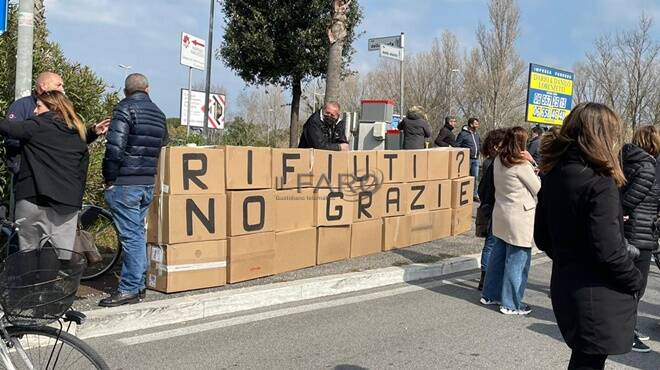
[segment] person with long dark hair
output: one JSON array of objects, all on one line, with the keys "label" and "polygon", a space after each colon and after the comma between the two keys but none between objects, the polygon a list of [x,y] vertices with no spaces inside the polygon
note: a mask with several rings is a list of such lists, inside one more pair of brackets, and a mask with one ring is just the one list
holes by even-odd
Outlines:
[{"label": "person with long dark hair", "polygon": [[554,140],[544,142],[541,149],[543,178],[536,215],[534,238],[537,246],[553,260],[551,283],[551,295],[553,310],[563,338],[572,351],[568,369],[603,369],[608,355],[628,353],[633,345],[637,301],[636,297],[642,286],[642,277],[625,248],[622,211],[619,190],[626,182],[619,160],[622,132],[622,121],[608,106],[596,103],[581,103],[575,107],[565,119],[560,132]]},{"label": "person with long dark hair", "polygon": [[46,91],[37,97],[35,116],[24,121],[15,121],[5,120],[0,123],[0,134],[21,141],[21,161],[15,184],[16,203],[15,218],[22,221],[18,233],[20,250],[26,250],[40,248],[46,237],[53,247],[72,251],[76,233],[78,211],[81,209],[83,195],[86,183],[89,158],[87,144],[95,140],[97,136],[107,131],[107,121],[88,129],[79,118],[71,102],[61,91]]},{"label": "person with long dark hair", "polygon": [[531,251],[534,227],[534,218],[537,196],[541,183],[535,172],[533,157],[526,151],[528,137],[527,130],[521,127],[514,127],[507,130],[500,150],[493,164],[493,170],[495,190],[495,200],[492,217],[492,233],[495,238],[495,243],[489,260],[482,294],[481,303],[486,305],[499,304],[501,313],[509,315],[527,315],[532,311],[523,301],[531,260]]},{"label": "person with long dark hair", "polygon": [[482,250],[481,259],[481,275],[478,286],[478,290],[482,290],[489,259],[495,242],[495,238],[492,234],[491,226],[492,220],[492,212],[495,201],[495,190],[492,164],[497,155],[500,148],[506,132],[504,129],[494,129],[487,133],[482,146],[481,153],[485,159],[482,164],[484,172],[478,186],[478,195],[481,201],[477,210],[477,214],[476,229],[478,237],[485,237],[484,245]]}]

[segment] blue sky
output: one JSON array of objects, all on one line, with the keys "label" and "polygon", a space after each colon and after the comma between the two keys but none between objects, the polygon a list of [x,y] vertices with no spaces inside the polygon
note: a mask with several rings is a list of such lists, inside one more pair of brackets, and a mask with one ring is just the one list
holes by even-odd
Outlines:
[{"label": "blue sky", "polygon": [[[179,38],[182,31],[207,39],[208,29],[209,0],[45,0],[51,39],[59,43],[69,58],[90,66],[109,83],[121,86],[125,72],[117,64],[126,64],[150,77],[153,98],[169,116],[179,116],[179,90],[187,85],[187,69],[179,64]],[[660,0],[519,0],[521,11],[521,36],[518,42],[518,51],[525,61],[568,69],[590,49],[593,39],[600,34],[634,26],[643,11],[655,19],[653,33],[655,38],[660,40]],[[433,39],[445,30],[456,32],[462,47],[471,49],[475,44],[475,31],[479,22],[488,23],[487,0],[361,0],[365,18],[359,28],[365,33],[355,43],[356,52],[353,68],[365,73],[378,63],[378,52],[367,52],[367,38],[393,35],[405,31],[407,52],[415,52],[429,49]],[[225,86],[228,91],[228,111],[232,110],[231,104],[247,86],[220,62],[214,61],[212,83]],[[219,46],[223,33],[223,24],[219,6],[216,6],[214,45]],[[194,72],[193,80],[202,81],[204,77],[202,72]]]}]

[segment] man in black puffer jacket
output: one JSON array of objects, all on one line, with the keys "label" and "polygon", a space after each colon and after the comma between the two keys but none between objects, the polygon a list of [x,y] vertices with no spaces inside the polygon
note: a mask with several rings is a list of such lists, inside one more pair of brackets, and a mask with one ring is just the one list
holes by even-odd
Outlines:
[{"label": "man in black puffer jacket", "polygon": [[[621,198],[625,222],[624,227],[624,234],[628,244],[639,249],[639,254],[635,259],[635,265],[640,270],[642,277],[642,286],[638,296],[639,300],[643,296],[647,283],[652,251],[658,247],[658,235],[655,229],[655,225],[657,218],[658,208],[657,199],[658,195],[654,185],[656,161],[654,157],[641,148],[633,144],[625,144],[622,150],[622,165],[627,182],[621,190]],[[636,330],[632,351],[641,352],[649,352],[650,348],[640,341],[639,337],[645,337]]]},{"label": "man in black puffer jacket", "polygon": [[126,96],[114,109],[107,137],[105,157],[103,163],[103,175],[106,182],[105,198],[117,227],[124,252],[120,281],[117,291],[109,297],[102,300],[99,305],[109,307],[138,302],[145,289],[144,275],[147,269],[144,224],[145,216],[153,198],[154,184],[161,147],[167,144],[166,116],[150,99],[148,81],[144,74],[130,74],[126,79],[124,92]]}]

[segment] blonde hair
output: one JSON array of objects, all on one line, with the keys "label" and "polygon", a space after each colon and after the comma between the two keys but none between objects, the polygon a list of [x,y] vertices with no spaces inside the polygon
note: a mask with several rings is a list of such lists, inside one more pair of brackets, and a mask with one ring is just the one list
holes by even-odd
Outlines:
[{"label": "blonde hair", "polygon": [[654,157],[658,157],[660,153],[660,132],[654,125],[649,125],[640,127],[634,134],[632,142],[635,145],[639,147]]},{"label": "blonde hair", "polygon": [[83,141],[86,141],[86,135],[87,129],[76,113],[72,103],[62,92],[56,91],[49,91],[41,94],[36,98],[40,101],[51,111],[56,113],[67,125],[71,129],[77,130],[80,137]]},{"label": "blonde hair", "polygon": [[424,119],[425,121],[427,118],[427,116],[423,107],[421,106],[416,105],[409,108],[406,114],[406,116],[411,115],[416,115]]},{"label": "blonde hair", "polygon": [[612,177],[618,186],[624,185],[626,181],[620,164],[619,153],[621,143],[623,124],[618,115],[605,105],[597,103],[579,103],[564,120],[563,125],[559,133],[554,139],[546,140],[541,148],[541,155],[543,159],[540,169],[542,173],[549,173],[563,158],[565,153],[571,145],[576,145],[584,160],[590,164],[595,172],[605,176]]}]

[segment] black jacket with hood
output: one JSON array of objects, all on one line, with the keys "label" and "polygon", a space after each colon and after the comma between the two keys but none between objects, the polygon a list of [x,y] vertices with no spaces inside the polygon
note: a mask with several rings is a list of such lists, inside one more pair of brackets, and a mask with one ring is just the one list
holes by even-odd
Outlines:
[{"label": "black jacket with hood", "polygon": [[398,126],[398,129],[403,132],[404,136],[403,143],[403,149],[426,149],[426,138],[431,137],[431,128],[428,122],[421,116],[415,113],[409,112]]},{"label": "black jacket with hood", "polygon": [[341,120],[333,125],[324,121],[320,112],[320,111],[311,115],[304,125],[298,148],[311,148],[318,149],[340,151],[340,143],[348,143],[345,132],[345,122]]},{"label": "black jacket with hood", "polygon": [[439,133],[434,142],[436,146],[441,147],[456,147],[456,141],[455,136],[453,132],[453,128],[449,124],[445,124],[441,129]]},{"label": "black jacket with hood", "polygon": [[622,151],[622,166],[627,183],[621,190],[621,199],[624,215],[629,216],[628,220],[624,223],[624,234],[629,243],[641,250],[656,250],[658,246],[657,233],[655,229],[655,223],[657,219],[658,208],[657,199],[658,195],[654,186],[656,161],[653,157],[642,149],[632,144],[625,144]]}]

